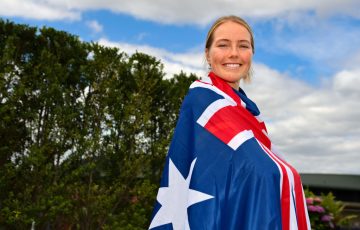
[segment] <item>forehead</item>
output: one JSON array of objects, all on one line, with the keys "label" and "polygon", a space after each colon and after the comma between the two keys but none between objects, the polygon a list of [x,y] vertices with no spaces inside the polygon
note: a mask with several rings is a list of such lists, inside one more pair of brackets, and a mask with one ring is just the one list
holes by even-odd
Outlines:
[{"label": "forehead", "polygon": [[213,35],[214,40],[222,39],[235,40],[246,40],[250,41],[251,37],[250,33],[245,26],[237,22],[230,21],[226,21],[221,24],[214,30]]}]

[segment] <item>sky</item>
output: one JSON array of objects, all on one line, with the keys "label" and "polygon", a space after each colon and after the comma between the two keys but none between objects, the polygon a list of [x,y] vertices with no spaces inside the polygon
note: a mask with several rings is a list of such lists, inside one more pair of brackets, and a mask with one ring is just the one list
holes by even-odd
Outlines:
[{"label": "sky", "polygon": [[204,45],[208,29],[217,17],[231,14],[239,16],[247,20],[254,32],[255,44],[255,53],[253,61],[254,75],[250,84],[240,84],[251,99],[256,102],[267,125],[270,137],[279,153],[301,173],[360,174],[360,0],[275,0],[271,1],[261,0],[246,1],[242,0],[172,0],[76,0],[0,0],[0,18],[18,23],[41,27],[45,26],[69,32],[84,41],[93,41],[105,46],[117,47],[130,55],[137,51],[149,54],[159,59],[164,65],[165,77],[170,78],[181,71],[204,76],[208,73],[204,55]]}]

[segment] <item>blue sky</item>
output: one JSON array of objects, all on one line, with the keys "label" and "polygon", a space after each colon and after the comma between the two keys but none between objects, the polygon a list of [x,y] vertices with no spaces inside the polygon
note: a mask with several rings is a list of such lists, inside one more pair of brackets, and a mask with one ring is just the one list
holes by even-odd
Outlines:
[{"label": "blue sky", "polygon": [[203,52],[204,41],[210,25],[217,17],[228,14],[234,14],[245,18],[253,28],[255,38],[254,77],[252,84],[243,86],[260,107],[274,142],[278,143],[279,150],[302,172],[343,173],[360,174],[360,161],[358,156],[360,145],[360,15],[360,2],[355,0],[297,0],[293,1],[277,0],[266,2],[259,0],[248,1],[218,0],[200,0],[195,2],[191,0],[176,1],[156,0],[151,1],[141,0],[136,1],[128,0],[117,1],[113,0],[80,0],[73,2],[62,0],[2,0],[0,4],[0,18],[39,27],[45,26],[63,30],[78,36],[85,41],[94,41],[107,46],[115,46],[130,54],[137,50],[157,57],[164,63],[167,78],[183,70],[187,72],[194,72],[200,76],[206,74]]},{"label": "blue sky", "polygon": [[[296,49],[287,48],[292,42],[294,46],[299,45],[308,50],[320,48],[324,53],[327,49],[331,50],[344,42],[336,52],[340,52],[341,58],[346,57],[347,53],[353,50],[352,45],[360,46],[360,42],[345,41],[338,35],[347,31],[360,35],[360,19],[340,14],[330,16],[326,18],[319,18],[313,11],[309,10],[294,17],[303,17],[306,22],[301,26],[293,26],[287,17],[281,18],[257,18],[245,17],[251,25],[254,31],[256,46],[256,54],[253,61],[263,63],[282,72],[288,73],[293,77],[301,79],[312,84],[318,84],[321,78],[329,77],[341,68],[331,63],[333,50],[328,55],[323,54],[317,58],[309,56],[303,52],[296,52]],[[81,15],[81,20],[62,20],[36,19],[19,16],[4,16],[2,17],[17,22],[39,27],[46,26],[66,31],[77,36],[86,41],[97,41],[101,38],[105,38],[111,41],[156,47],[175,53],[181,53],[195,51],[201,52],[207,31],[211,23],[200,25],[196,23],[178,23],[170,24],[159,21],[140,19],[133,15],[100,9],[98,10],[84,11]],[[95,29],[89,22],[96,22],[99,28]]]}]

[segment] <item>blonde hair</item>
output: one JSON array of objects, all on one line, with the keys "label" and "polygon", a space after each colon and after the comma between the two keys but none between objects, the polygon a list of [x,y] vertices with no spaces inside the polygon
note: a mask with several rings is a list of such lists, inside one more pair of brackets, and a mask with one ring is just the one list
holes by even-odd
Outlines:
[{"label": "blonde hair", "polygon": [[[254,38],[252,30],[248,23],[243,19],[237,16],[231,15],[227,16],[224,16],[217,19],[210,28],[208,32],[205,45],[205,49],[209,50],[213,42],[213,34],[214,32],[219,26],[225,22],[230,21],[237,23],[243,26],[247,29],[250,34],[250,39],[253,54],[255,53],[255,49]],[[252,74],[252,69],[250,66],[250,68],[243,80],[246,82],[249,82],[251,78]]]}]

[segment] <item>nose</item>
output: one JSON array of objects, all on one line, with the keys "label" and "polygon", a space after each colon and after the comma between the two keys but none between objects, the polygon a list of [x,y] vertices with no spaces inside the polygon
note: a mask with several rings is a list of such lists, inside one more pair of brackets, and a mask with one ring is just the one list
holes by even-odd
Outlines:
[{"label": "nose", "polygon": [[237,57],[239,54],[239,48],[236,46],[231,46],[230,53],[231,56],[233,57]]}]

